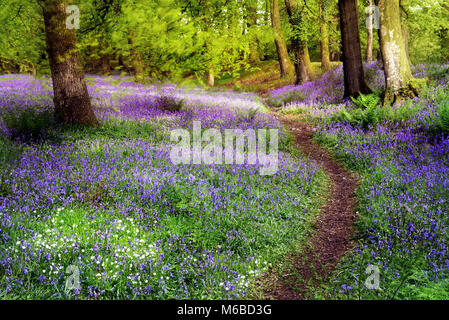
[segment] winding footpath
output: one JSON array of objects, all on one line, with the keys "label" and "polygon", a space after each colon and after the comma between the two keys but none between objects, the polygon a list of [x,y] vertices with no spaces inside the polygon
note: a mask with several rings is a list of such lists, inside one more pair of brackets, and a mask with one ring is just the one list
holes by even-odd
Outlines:
[{"label": "winding footpath", "polygon": [[320,165],[330,180],[328,196],[325,201],[316,220],[308,242],[304,246],[303,251],[292,256],[292,267],[283,271],[283,274],[275,276],[275,280],[268,276],[267,284],[263,286],[262,293],[265,299],[286,300],[292,300],[307,299],[312,292],[309,287],[318,288],[334,269],[340,260],[353,246],[351,237],[354,233],[354,223],[357,218],[355,193],[358,183],[357,177],[348,171],[332,158],[331,154],[311,139],[315,129],[305,122],[291,116],[282,115],[276,112],[272,112],[273,117],[279,120],[294,136],[296,145],[304,156]]}]

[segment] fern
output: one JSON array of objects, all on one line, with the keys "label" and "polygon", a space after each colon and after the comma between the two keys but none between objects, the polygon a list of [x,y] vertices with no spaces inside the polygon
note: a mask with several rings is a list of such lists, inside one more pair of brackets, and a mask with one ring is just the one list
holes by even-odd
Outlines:
[{"label": "fern", "polygon": [[381,98],[377,95],[376,94],[372,94],[366,95],[360,94],[360,96],[356,99],[352,97],[351,98],[351,99],[355,105],[359,108],[364,109],[370,109],[378,106],[380,102]]},{"label": "fern", "polygon": [[444,132],[449,132],[449,102],[446,102],[441,104],[438,110],[439,117],[440,119],[441,127]]}]

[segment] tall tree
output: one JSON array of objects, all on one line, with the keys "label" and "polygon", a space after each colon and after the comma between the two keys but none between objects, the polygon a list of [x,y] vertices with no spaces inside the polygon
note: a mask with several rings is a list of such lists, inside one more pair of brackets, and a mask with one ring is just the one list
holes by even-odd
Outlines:
[{"label": "tall tree", "polygon": [[380,44],[385,74],[386,88],[384,103],[394,102],[400,102],[403,98],[417,94],[415,89],[412,84],[413,77],[411,71],[401,25],[399,0],[379,0],[378,3],[380,19],[380,30],[379,32]]},{"label": "tall tree", "polygon": [[329,44],[329,31],[327,21],[327,17],[325,4],[323,0],[320,0],[319,5],[320,30],[321,34],[320,49],[321,47],[321,62],[322,72],[326,72],[330,70]]},{"label": "tall tree", "polygon": [[271,16],[272,26],[274,33],[274,38],[278,56],[280,67],[281,77],[286,77],[292,75],[294,71],[288,53],[286,42],[282,32],[280,15],[279,8],[279,0],[270,0],[271,8]]},{"label": "tall tree", "polygon": [[340,20],[341,33],[342,37],[343,55],[344,82],[345,86],[344,96],[348,97],[352,96],[356,97],[361,93],[366,94],[372,92],[365,80],[362,59],[358,20],[358,9],[356,0],[339,0]]},{"label": "tall tree", "polygon": [[367,23],[367,28],[368,32],[367,36],[367,40],[366,57],[367,63],[371,63],[373,60],[373,27],[374,13],[372,9],[373,7],[373,0],[369,0],[368,4],[369,4],[370,9],[368,18]]},{"label": "tall tree", "polygon": [[303,12],[299,8],[297,0],[285,0],[285,4],[289,18],[290,24],[293,30],[293,34],[291,38],[291,47],[294,52],[295,59],[294,64],[296,78],[295,79],[295,84],[300,84],[309,81],[312,77],[312,73],[310,63],[310,59],[308,54],[307,45],[306,41],[301,33]]},{"label": "tall tree", "polygon": [[130,46],[130,58],[135,79],[137,82],[141,82],[144,80],[145,76],[145,68],[142,60],[142,56],[135,39],[136,38],[134,30],[130,29],[129,32],[128,42]]},{"label": "tall tree", "polygon": [[46,41],[53,84],[55,112],[57,118],[67,124],[78,124],[91,126],[95,126],[99,124],[93,111],[90,99],[84,79],[84,73],[82,68],[80,55],[76,43],[76,37],[75,30],[67,28],[66,23],[67,18],[66,7],[72,3],[68,0],[41,0],[45,27]]},{"label": "tall tree", "polygon": [[[243,8],[245,11],[246,28],[246,32],[251,29],[257,27],[258,14],[257,11],[257,1],[246,0],[243,4]],[[258,40],[257,36],[253,36],[249,48],[249,63],[256,63],[260,62],[260,59],[258,49]]]}]

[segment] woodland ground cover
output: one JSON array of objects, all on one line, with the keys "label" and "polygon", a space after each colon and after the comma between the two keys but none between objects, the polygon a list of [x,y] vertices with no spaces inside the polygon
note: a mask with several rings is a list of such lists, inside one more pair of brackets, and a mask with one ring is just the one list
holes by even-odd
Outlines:
[{"label": "woodland ground cover", "polygon": [[[373,114],[354,106],[350,100],[338,105],[343,93],[341,68],[335,70],[313,83],[279,89],[272,92],[271,100],[287,101],[282,108],[287,113],[302,113],[320,124],[315,138],[327,147],[350,168],[360,173],[362,180],[358,191],[359,209],[358,228],[355,251],[341,262],[333,276],[330,285],[325,292],[321,292],[316,295],[328,298],[423,299],[447,299],[449,290],[448,214],[449,210],[449,137],[438,110],[449,101],[448,85],[449,77],[447,65],[421,65],[413,67],[416,78],[427,77],[430,82],[422,91],[420,97],[408,101],[402,105],[381,107],[376,105]],[[381,290],[367,290],[365,282],[369,275],[364,272],[369,265],[379,266]],[[365,66],[371,88],[382,90],[384,86],[378,64]],[[361,114],[362,120],[373,119],[368,122],[354,121],[354,114]],[[291,92],[300,97],[299,101],[291,101]],[[348,117],[341,116],[343,107]]]},{"label": "woodland ground cover", "polygon": [[[27,76],[9,75],[0,79],[2,121],[0,199],[1,295],[13,298],[65,298],[66,267],[72,264],[80,268],[82,288],[68,297],[88,298],[242,298],[248,293],[252,279],[266,270],[266,266],[290,250],[305,234],[316,211],[322,174],[318,168],[292,153],[288,136],[281,130],[280,138],[281,146],[280,170],[275,176],[259,176],[257,166],[174,166],[168,161],[170,128],[191,128],[193,120],[200,120],[204,128],[280,128],[280,124],[268,115],[260,99],[255,94],[179,87],[170,84],[142,85],[133,83],[130,78],[89,76],[87,81],[96,113],[104,125],[98,129],[59,127],[52,124],[52,111],[51,85],[47,79],[35,80]],[[430,78],[419,97],[408,101],[403,105],[379,107],[372,113],[348,100],[340,104],[343,93],[342,68],[338,67],[314,82],[273,90],[267,99],[270,104],[282,106],[281,112],[302,114],[319,125],[316,138],[362,177],[358,192],[359,216],[355,250],[340,263],[327,288],[315,293],[317,298],[447,298],[449,262],[448,241],[449,140],[438,110],[449,100],[447,87],[449,76],[447,65],[419,65],[414,67],[414,76]],[[370,86],[380,93],[384,87],[381,70],[376,62],[365,67]],[[380,266],[380,290],[367,290],[365,269],[370,265]],[[33,110],[32,117],[43,120],[34,131],[24,131],[17,124],[26,121],[28,110]],[[18,121],[11,115],[25,115]]]},{"label": "woodland ground cover", "polygon": [[[75,298],[79,299],[148,298],[166,299],[171,298],[240,298],[246,295],[253,279],[267,268],[268,264],[292,249],[305,233],[317,210],[316,197],[323,178],[320,169],[292,152],[288,136],[281,129],[279,171],[273,176],[259,176],[258,165],[182,165],[174,166],[169,159],[171,128],[191,128],[193,120],[200,120],[203,128],[281,128],[279,123],[265,113],[265,108],[255,95],[228,91],[207,91],[197,88],[185,89],[168,84],[147,86],[135,84],[129,78],[88,76],[87,81],[95,111],[103,126],[99,128],[61,127],[54,124],[51,83],[46,77],[38,80],[24,75],[6,75],[0,77],[0,200],[0,297],[16,299],[46,299]],[[78,268],[81,288],[69,291],[65,290],[69,265]]]}]

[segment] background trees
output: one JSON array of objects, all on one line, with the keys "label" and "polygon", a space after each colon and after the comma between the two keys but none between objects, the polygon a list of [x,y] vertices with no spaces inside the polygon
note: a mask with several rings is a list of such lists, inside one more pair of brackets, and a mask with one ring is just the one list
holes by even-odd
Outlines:
[{"label": "background trees", "polygon": [[[370,92],[363,80],[362,63],[383,55],[388,89],[387,101],[394,101],[400,91],[408,86],[410,78],[410,65],[425,62],[446,62],[449,58],[449,0],[366,0],[360,1],[350,0],[244,0],[240,1],[214,0],[80,0],[72,2],[80,7],[81,15],[81,25],[79,30],[75,30],[80,63],[88,73],[115,74],[125,73],[133,75],[139,81],[163,80],[201,83],[213,86],[223,78],[238,78],[241,73],[261,67],[265,62],[277,60],[279,64],[279,75],[288,81],[295,72],[297,84],[314,78],[313,72],[328,71],[331,67],[331,61],[341,60],[345,65],[346,96],[356,95],[360,92]],[[42,10],[38,5],[51,3],[43,0],[27,0],[21,1],[5,0],[0,3],[0,72],[28,72],[34,74],[51,74]],[[377,33],[375,28],[369,28],[367,6],[378,5],[381,10],[381,25],[386,32]],[[401,81],[392,79],[399,69]],[[397,39],[390,39],[391,30]],[[400,48],[395,51],[393,42]],[[312,68],[310,61],[316,62]],[[358,11],[358,18],[353,14]]]},{"label": "background trees", "polygon": [[39,71],[49,72],[48,63],[45,50],[45,38],[43,20],[42,15],[39,11],[39,7],[36,1],[24,0],[26,1],[0,1],[0,72],[29,72],[34,74]]}]

